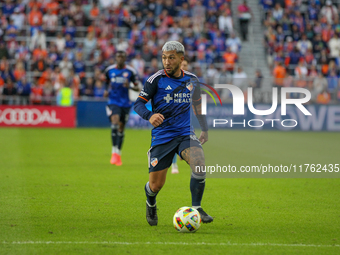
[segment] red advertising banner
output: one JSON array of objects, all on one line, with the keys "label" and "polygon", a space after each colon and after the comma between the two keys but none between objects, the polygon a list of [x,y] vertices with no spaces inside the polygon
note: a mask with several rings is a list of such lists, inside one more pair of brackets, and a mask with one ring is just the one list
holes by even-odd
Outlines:
[{"label": "red advertising banner", "polygon": [[8,106],[0,105],[0,126],[28,127],[76,127],[76,107],[68,107],[46,106]]}]

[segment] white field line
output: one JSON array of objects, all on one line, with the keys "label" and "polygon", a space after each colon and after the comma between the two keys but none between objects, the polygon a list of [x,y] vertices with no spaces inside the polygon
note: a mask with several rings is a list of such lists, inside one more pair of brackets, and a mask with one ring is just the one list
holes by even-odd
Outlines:
[{"label": "white field line", "polygon": [[173,245],[192,246],[196,246],[194,245],[201,246],[241,246],[270,246],[293,247],[335,247],[340,248],[339,244],[330,245],[314,244],[301,244],[267,243],[233,243],[229,242],[223,243],[211,243],[201,242],[197,243],[175,242],[124,242],[102,241],[95,242],[87,241],[11,241],[13,242],[2,241],[0,243],[10,245],[34,244],[92,244],[97,245],[95,244],[104,245]]}]

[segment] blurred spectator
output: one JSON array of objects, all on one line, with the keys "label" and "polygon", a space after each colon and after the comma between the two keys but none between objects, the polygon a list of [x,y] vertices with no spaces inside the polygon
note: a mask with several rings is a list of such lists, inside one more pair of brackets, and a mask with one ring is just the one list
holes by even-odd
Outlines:
[{"label": "blurred spectator", "polygon": [[17,90],[11,78],[7,77],[9,78],[5,79],[5,84],[2,93],[5,97],[3,101],[3,104],[7,105],[11,105],[15,104],[15,97],[13,97],[17,95]]},{"label": "blurred spectator", "polygon": [[[86,17],[83,11],[81,6],[79,5],[80,6],[76,6],[76,8],[74,12],[72,14],[72,18],[74,21],[75,26],[79,27],[80,26],[84,26],[86,21]],[[83,32],[81,32],[80,31],[79,36],[83,36]]]},{"label": "blurred spectator", "polygon": [[223,55],[224,62],[226,67],[226,71],[232,73],[234,72],[234,68],[236,62],[237,64],[237,60],[238,58],[236,53],[232,52],[230,48],[228,47],[226,51]]},{"label": "blurred spectator", "polygon": [[305,64],[304,60],[300,60],[297,67],[295,68],[294,72],[296,80],[296,86],[299,87],[306,87],[307,81],[308,70]]},{"label": "blurred spectator", "polygon": [[328,90],[323,90],[322,92],[318,94],[316,101],[316,103],[321,104],[329,104],[329,103],[331,100],[331,96],[329,92],[326,91]]},{"label": "blurred spectator", "polygon": [[16,81],[18,81],[22,79],[22,78],[26,76],[26,72],[23,61],[18,61],[15,66],[13,74],[15,78]]},{"label": "blurred spectator", "polygon": [[59,65],[60,71],[61,69],[61,74],[67,79],[69,77],[70,73],[73,68],[72,62],[69,60],[67,55],[64,55],[62,61],[60,61]]},{"label": "blurred spectator", "polygon": [[65,48],[74,49],[76,47],[76,43],[73,39],[70,34],[66,34],[65,37]]},{"label": "blurred spectator", "polygon": [[47,36],[52,36],[54,37],[56,35],[58,23],[58,17],[54,12],[53,14],[53,9],[47,9],[47,13],[43,16],[43,28],[46,33]]},{"label": "blurred spectator", "polygon": [[237,69],[237,70],[233,75],[233,85],[237,86],[238,87],[243,91],[246,91],[249,84],[248,78],[247,74],[246,74],[241,66],[240,65]]},{"label": "blurred spectator", "polygon": [[223,32],[226,36],[226,34],[230,34],[234,32],[233,27],[233,21],[230,13],[229,13],[225,11],[218,18],[219,30]]},{"label": "blurred spectator", "polygon": [[81,78],[85,77],[85,63],[82,59],[82,55],[81,53],[77,53],[76,55],[76,59],[73,63],[73,68],[75,72],[75,74],[79,75],[80,78],[83,79]]},{"label": "blurred spectator", "polygon": [[24,76],[18,81],[17,86],[17,93],[19,96],[19,104],[22,105],[28,105],[29,103],[29,98],[31,91],[31,85],[27,80],[25,76]]},{"label": "blurred spectator", "polygon": [[333,24],[334,19],[338,17],[338,12],[337,8],[333,5],[332,0],[326,0],[325,4],[326,5],[322,7],[321,11],[321,15],[326,18],[328,23],[331,24]]},{"label": "blurred spectator", "polygon": [[55,42],[58,52],[61,53],[62,53],[65,47],[66,41],[62,34],[63,33],[58,33],[57,36],[56,40],[55,38]]},{"label": "blurred spectator", "polygon": [[35,75],[39,75],[40,78],[39,72],[40,73],[45,71],[47,67],[47,62],[46,64],[45,57],[42,55],[38,55],[37,59],[36,59],[33,61],[32,70],[38,73]]},{"label": "blurred spectator", "polygon": [[137,71],[139,77],[143,77],[144,75],[145,62],[144,59],[141,58],[141,54],[139,53],[137,53],[135,58],[133,60],[132,58],[131,64],[133,68]]},{"label": "blurred spectator", "polygon": [[50,80],[47,80],[43,87],[43,104],[47,105],[51,105],[54,99],[55,95],[54,91],[53,86]]},{"label": "blurred spectator", "polygon": [[45,50],[46,48],[46,36],[44,32],[43,33],[42,28],[40,28],[36,30],[31,39],[30,46],[30,50],[32,51],[36,48],[40,46],[42,50]]},{"label": "blurred spectator", "polygon": [[257,69],[255,73],[255,77],[254,82],[250,85],[254,88],[262,88],[263,81],[263,77],[262,73],[260,69]]},{"label": "blurred spectator", "polygon": [[63,30],[64,35],[66,36],[68,34],[73,38],[75,37],[76,33],[76,25],[75,27],[74,23],[72,19],[69,19],[67,22],[66,26]]},{"label": "blurred spectator", "polygon": [[241,40],[237,37],[236,37],[235,33],[232,33],[230,37],[226,41],[226,47],[229,47],[231,51],[237,54],[238,54],[241,49]]},{"label": "blurred spectator", "polygon": [[14,15],[13,13],[10,17],[10,21],[11,20],[13,21],[13,25],[18,29],[18,31],[22,30],[25,22],[25,14],[19,11],[21,10],[17,7],[14,9]]},{"label": "blurred spectator", "polygon": [[326,79],[322,73],[321,71],[316,78],[315,78],[313,82],[312,99],[314,101],[316,101],[319,94],[323,92],[323,91],[327,89],[328,85],[327,79]]},{"label": "blurred spectator", "polygon": [[42,26],[43,22],[43,16],[42,12],[38,9],[37,5],[33,5],[31,12],[29,12],[28,17],[28,21],[30,26],[33,27],[33,28]]},{"label": "blurred spectator", "polygon": [[101,80],[97,80],[95,81],[95,85],[94,89],[93,94],[95,98],[102,98],[104,97],[105,89]]},{"label": "blurred spectator", "polygon": [[15,8],[15,4],[10,0],[6,0],[4,4],[2,6],[2,12],[5,17],[8,17],[14,13]]},{"label": "blurred spectator", "polygon": [[283,68],[282,62],[278,62],[277,66],[275,67],[273,71],[274,81],[274,87],[278,87],[278,88],[283,86],[283,79],[284,79],[286,75],[286,70],[284,66]]},{"label": "blurred spectator", "polygon": [[207,83],[213,85],[218,82],[217,81],[216,79],[218,74],[218,70],[215,68],[214,64],[210,64],[207,70],[206,75],[207,78],[206,79]]},{"label": "blurred spectator", "polygon": [[302,39],[298,41],[296,46],[298,50],[299,50],[302,55],[305,55],[308,50],[312,49],[312,44],[307,38],[306,34],[303,34],[301,38]]},{"label": "blurred spectator", "polygon": [[329,40],[328,44],[330,51],[330,58],[334,59],[334,60],[340,56],[340,40],[338,36],[338,34],[334,33],[333,37]]},{"label": "blurred spectator", "polygon": [[252,12],[250,8],[247,4],[247,2],[248,1],[244,0],[243,3],[238,6],[238,17],[240,25],[242,40],[247,41],[248,31],[248,25],[253,15],[252,16]]},{"label": "blurred spectator", "polygon": [[331,98],[334,99],[338,98],[337,97],[337,93],[340,86],[339,85],[339,79],[337,75],[335,70],[331,70],[329,73],[328,77],[327,75],[328,86],[327,91],[331,94]]},{"label": "blurred spectator", "polygon": [[88,60],[93,50],[96,48],[97,42],[96,37],[95,39],[94,34],[95,33],[91,32],[89,33],[88,33],[84,41],[84,49],[83,47],[84,59],[87,60]]},{"label": "blurred spectator", "polygon": [[93,92],[94,82],[92,77],[88,77],[87,76],[86,81],[84,85],[83,84],[80,90],[80,95],[82,96],[86,96],[91,97],[95,94]]},{"label": "blurred spectator", "polygon": [[9,22],[9,23],[6,29],[6,35],[12,39],[15,39],[19,31],[17,26],[14,25],[14,22],[11,18]]},{"label": "blurred spectator", "polygon": [[59,4],[57,0],[49,0],[46,4],[45,6],[46,12],[50,12],[48,11],[51,10],[51,13],[55,15],[58,15],[59,11]]},{"label": "blurred spectator", "polygon": [[5,42],[1,41],[0,42],[0,59],[3,59],[4,56],[7,60],[10,56],[9,55],[9,54],[8,50],[5,44]]}]

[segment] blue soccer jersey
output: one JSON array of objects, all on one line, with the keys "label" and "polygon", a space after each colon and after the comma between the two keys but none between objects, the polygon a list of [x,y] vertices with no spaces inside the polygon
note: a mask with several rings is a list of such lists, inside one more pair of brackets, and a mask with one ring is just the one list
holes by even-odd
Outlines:
[{"label": "blue soccer jersey", "polygon": [[109,91],[108,98],[109,96],[108,105],[112,104],[116,105],[120,107],[131,107],[132,103],[129,98],[129,91],[128,93],[129,88],[124,87],[124,84],[132,82],[136,85],[137,83],[137,77],[136,72],[131,66],[125,65],[124,68],[120,69],[117,68],[117,65],[111,65],[105,69],[108,85],[108,93]]},{"label": "blue soccer jersey", "polygon": [[[182,72],[180,77],[169,77],[164,70],[160,70],[149,78],[146,82],[136,102],[135,107],[136,112],[140,114],[144,119],[148,120],[153,114],[158,113],[162,114],[164,116],[164,120],[162,124],[152,130],[152,141],[151,146],[162,144],[170,141],[176,137],[195,134],[190,122],[190,107],[192,102],[199,102],[200,98],[200,92],[198,88],[199,84],[196,76],[186,71],[180,71]],[[152,112],[148,111],[144,111],[145,105],[151,99],[152,108]],[[144,105],[144,108],[140,107]]]}]

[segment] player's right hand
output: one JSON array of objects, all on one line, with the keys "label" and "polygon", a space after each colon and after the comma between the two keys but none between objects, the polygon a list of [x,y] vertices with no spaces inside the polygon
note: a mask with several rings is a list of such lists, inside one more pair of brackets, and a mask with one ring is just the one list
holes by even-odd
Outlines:
[{"label": "player's right hand", "polygon": [[163,123],[164,119],[165,119],[163,115],[159,113],[156,113],[154,114],[150,117],[149,122],[155,127],[157,127]]}]

